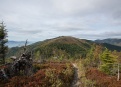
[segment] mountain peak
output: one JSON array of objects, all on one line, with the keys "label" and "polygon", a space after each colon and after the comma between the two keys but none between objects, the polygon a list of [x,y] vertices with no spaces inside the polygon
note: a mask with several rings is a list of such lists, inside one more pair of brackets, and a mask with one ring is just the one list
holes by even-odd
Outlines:
[{"label": "mountain peak", "polygon": [[78,44],[82,43],[82,44],[90,42],[91,44],[91,41],[83,39],[79,39],[71,36],[61,36],[51,39],[49,39],[44,41],[45,44],[43,45],[46,45],[54,43],[69,44]]}]

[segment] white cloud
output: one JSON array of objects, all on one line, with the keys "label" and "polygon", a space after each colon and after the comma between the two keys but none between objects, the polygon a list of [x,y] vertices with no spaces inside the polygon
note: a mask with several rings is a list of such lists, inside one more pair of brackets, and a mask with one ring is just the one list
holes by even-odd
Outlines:
[{"label": "white cloud", "polygon": [[92,37],[96,39],[104,38],[108,37],[103,34],[101,36],[101,33],[110,32],[114,32],[115,29],[115,33],[110,33],[109,37],[116,37],[121,38],[121,34],[117,36],[117,32],[120,32],[121,24],[121,1],[119,0],[0,0],[0,20],[4,20],[7,26],[8,32],[8,39],[13,40],[24,40],[27,38],[34,41],[43,40],[47,38],[56,37],[56,36],[69,35],[78,37],[82,37],[87,39],[91,39]]}]

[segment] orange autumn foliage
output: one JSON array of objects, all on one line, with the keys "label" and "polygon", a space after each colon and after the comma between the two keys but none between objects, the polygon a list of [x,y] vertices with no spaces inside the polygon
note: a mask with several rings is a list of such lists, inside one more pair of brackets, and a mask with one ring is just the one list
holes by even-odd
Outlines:
[{"label": "orange autumn foliage", "polygon": [[[28,77],[26,76],[15,76],[10,79],[5,83],[1,86],[4,87],[52,87],[52,85],[58,85],[58,83],[59,83],[61,87],[65,87],[70,86],[71,82],[73,78],[73,66],[69,63],[68,64],[66,63],[54,62],[54,63],[52,62],[50,63],[40,64],[36,64],[35,63],[36,67],[40,67],[40,70],[39,70],[34,74],[33,75]],[[70,73],[71,71],[72,73]]]},{"label": "orange autumn foliage", "polygon": [[119,81],[118,82],[115,76],[111,76],[107,75],[104,73],[100,71],[95,68],[93,68],[89,69],[86,73],[87,80],[88,79],[89,79],[96,82],[94,85],[96,87],[121,87],[121,80]]}]

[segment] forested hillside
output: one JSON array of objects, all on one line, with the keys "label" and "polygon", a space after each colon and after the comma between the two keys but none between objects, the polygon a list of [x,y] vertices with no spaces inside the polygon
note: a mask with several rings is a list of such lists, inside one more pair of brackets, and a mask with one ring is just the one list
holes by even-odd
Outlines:
[{"label": "forested hillside", "polygon": [[[31,45],[29,45],[28,44],[27,49],[33,51],[33,56],[36,57],[41,56],[41,58],[53,58],[51,57],[60,58],[76,58],[85,57],[86,55],[89,51],[94,44],[95,46],[98,45],[102,46],[103,48],[107,47],[105,48],[109,48],[108,49],[113,51],[114,50],[120,51],[121,49],[121,47],[116,46],[108,44],[104,44],[104,43],[102,44],[96,43],[88,40],[80,39],[72,37],[66,36],[60,36],[62,37],[58,37],[56,38],[50,39],[43,41],[35,43]],[[23,47],[12,47],[14,48],[10,48],[8,52],[7,57],[14,56],[12,55],[20,56],[21,52],[23,51]]]}]

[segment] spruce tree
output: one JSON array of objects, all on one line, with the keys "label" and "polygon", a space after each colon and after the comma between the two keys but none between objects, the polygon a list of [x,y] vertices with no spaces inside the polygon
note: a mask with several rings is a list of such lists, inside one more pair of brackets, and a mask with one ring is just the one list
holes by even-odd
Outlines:
[{"label": "spruce tree", "polygon": [[107,49],[106,49],[101,56],[101,63],[100,67],[101,71],[105,72],[106,74],[110,74],[111,75],[112,74],[113,66],[116,61],[116,57],[112,55],[112,53]]},{"label": "spruce tree", "polygon": [[7,49],[7,46],[5,45],[7,42],[7,38],[6,40],[7,34],[7,30],[6,30],[3,22],[1,23],[0,24],[0,63],[5,64],[5,57]]}]

